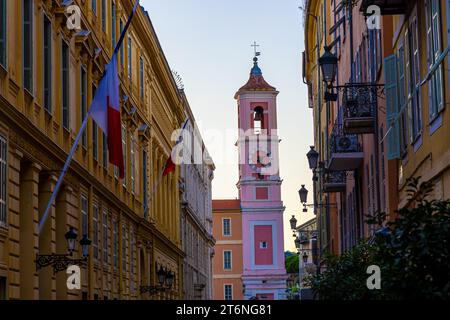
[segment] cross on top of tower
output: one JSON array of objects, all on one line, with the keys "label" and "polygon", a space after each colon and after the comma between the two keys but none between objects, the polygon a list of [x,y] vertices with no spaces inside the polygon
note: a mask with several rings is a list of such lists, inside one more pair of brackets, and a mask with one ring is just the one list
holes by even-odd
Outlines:
[{"label": "cross on top of tower", "polygon": [[259,46],[255,40],[254,43],[250,46],[254,48],[254,52],[256,58],[258,56],[262,53],[258,51],[257,52],[257,48],[261,46],[260,45]]}]

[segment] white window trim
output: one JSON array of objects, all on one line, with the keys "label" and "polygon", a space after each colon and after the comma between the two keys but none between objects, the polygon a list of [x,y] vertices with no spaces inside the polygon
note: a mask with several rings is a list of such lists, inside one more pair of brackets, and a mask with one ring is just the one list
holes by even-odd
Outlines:
[{"label": "white window trim", "polygon": [[233,300],[233,291],[234,287],[233,284],[227,283],[226,282],[223,286],[224,300],[226,300],[226,287],[231,287],[231,299],[229,300]]},{"label": "white window trim", "polygon": [[[232,251],[230,250],[224,250],[223,253],[223,269],[226,270],[232,270],[233,268],[233,264]],[[226,252],[229,252],[230,254],[230,268],[226,268],[226,264],[225,255]]]},{"label": "white window trim", "polygon": [[[231,218],[225,217],[227,218],[222,218],[222,236],[227,237],[231,237],[232,235],[232,225]],[[224,226],[225,226],[224,222],[225,220],[229,220],[229,232],[230,232],[229,234],[225,234],[224,231]]]}]

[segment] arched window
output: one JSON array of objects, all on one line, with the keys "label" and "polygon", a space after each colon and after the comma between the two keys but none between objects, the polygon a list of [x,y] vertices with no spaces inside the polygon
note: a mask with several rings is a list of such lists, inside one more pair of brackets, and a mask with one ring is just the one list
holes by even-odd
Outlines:
[{"label": "arched window", "polygon": [[264,128],[264,121],[263,112],[264,112],[262,107],[256,107],[254,110],[253,118],[253,122],[254,134],[261,134],[261,133]]}]

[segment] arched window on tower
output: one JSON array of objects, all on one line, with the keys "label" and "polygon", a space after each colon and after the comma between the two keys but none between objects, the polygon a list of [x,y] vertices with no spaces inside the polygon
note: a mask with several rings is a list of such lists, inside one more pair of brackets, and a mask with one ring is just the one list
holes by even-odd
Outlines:
[{"label": "arched window on tower", "polygon": [[261,134],[262,130],[264,129],[264,125],[263,108],[261,107],[256,107],[254,110],[254,115],[253,122],[254,134]]}]

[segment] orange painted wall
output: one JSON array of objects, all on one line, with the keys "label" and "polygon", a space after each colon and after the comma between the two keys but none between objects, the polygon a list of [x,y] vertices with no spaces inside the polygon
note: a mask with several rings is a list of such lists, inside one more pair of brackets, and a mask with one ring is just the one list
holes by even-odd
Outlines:
[{"label": "orange painted wall", "polygon": [[[215,253],[213,260],[213,300],[224,300],[224,285],[232,285],[233,290],[233,300],[243,300],[243,290],[241,277],[243,269],[242,252],[242,219],[239,200],[213,200],[213,235],[216,240]],[[232,264],[230,270],[224,270],[224,251],[232,251]],[[223,236],[223,219],[227,218],[231,220],[231,236]]]}]

